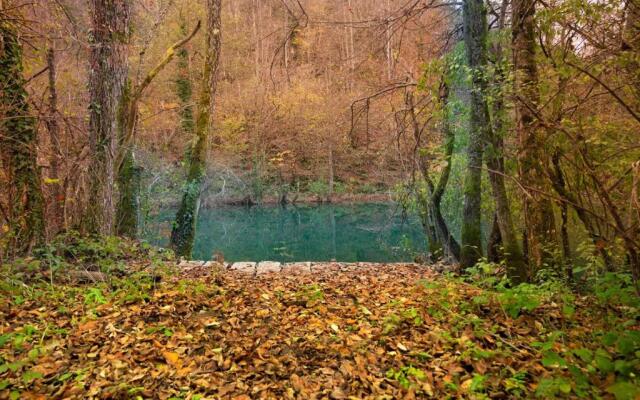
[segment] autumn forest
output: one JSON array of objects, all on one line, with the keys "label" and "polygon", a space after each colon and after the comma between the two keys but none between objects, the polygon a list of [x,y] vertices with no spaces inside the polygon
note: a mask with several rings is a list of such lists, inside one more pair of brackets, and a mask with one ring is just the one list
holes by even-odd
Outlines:
[{"label": "autumn forest", "polygon": [[640,399],[640,2],[631,0],[0,0],[0,399],[90,398],[181,399],[234,399],[553,398]]}]

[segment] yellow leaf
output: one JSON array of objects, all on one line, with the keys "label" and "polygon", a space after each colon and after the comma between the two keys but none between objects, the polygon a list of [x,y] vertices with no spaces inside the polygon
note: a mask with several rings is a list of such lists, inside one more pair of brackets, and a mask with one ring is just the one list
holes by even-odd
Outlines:
[{"label": "yellow leaf", "polygon": [[336,332],[336,333],[339,332],[340,329],[339,328],[336,324],[331,324],[330,326],[332,330]]},{"label": "yellow leaf", "polygon": [[163,351],[163,355],[167,363],[175,367],[179,367],[181,365],[180,358],[179,354],[178,353],[165,351],[164,353]]}]

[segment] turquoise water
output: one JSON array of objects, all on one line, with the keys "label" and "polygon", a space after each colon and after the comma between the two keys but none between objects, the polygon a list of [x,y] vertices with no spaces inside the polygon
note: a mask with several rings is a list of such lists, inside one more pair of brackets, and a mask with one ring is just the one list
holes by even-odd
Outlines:
[{"label": "turquoise water", "polygon": [[[411,261],[417,253],[423,253],[426,245],[420,224],[415,216],[403,217],[399,206],[391,203],[360,203],[341,205],[320,205],[244,207],[221,207],[201,210],[198,221],[198,228],[193,255],[194,259],[208,260],[212,258],[214,252],[222,252],[226,261],[260,260],[287,261],[328,261],[334,259],[338,261],[351,262],[365,261],[376,262]],[[155,245],[167,246],[175,210],[164,210],[152,218],[147,228],[146,239]]]}]

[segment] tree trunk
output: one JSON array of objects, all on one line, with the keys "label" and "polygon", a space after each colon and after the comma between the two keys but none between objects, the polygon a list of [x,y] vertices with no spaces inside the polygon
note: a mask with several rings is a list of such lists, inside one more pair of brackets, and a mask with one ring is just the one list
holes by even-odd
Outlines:
[{"label": "tree trunk", "polygon": [[50,160],[49,177],[51,184],[51,204],[49,210],[51,225],[50,232],[54,235],[64,228],[64,216],[65,196],[63,190],[63,186],[59,176],[59,170],[61,158],[60,139],[60,130],[57,117],[58,109],[58,100],[56,87],[57,73],[55,55],[55,51],[52,44],[47,50],[48,82],[49,95],[48,114],[46,120],[46,125],[50,138],[52,156]]},{"label": "tree trunk", "polygon": [[[413,93],[408,92],[405,97],[405,102],[411,119],[415,144],[417,163],[426,185],[425,191],[418,188],[417,199],[420,209],[421,222],[428,241],[431,258],[439,258],[443,255],[456,261],[460,260],[460,249],[458,244],[451,234],[441,212],[441,201],[448,182],[451,170],[451,159],[454,148],[454,132],[450,128],[448,112],[443,116],[443,131],[445,142],[445,156],[446,164],[435,186],[430,176],[428,161],[424,155],[420,154],[421,136],[421,128],[416,115],[413,97]],[[444,78],[443,79],[440,96],[441,102],[446,111],[449,97],[449,90]]]},{"label": "tree trunk", "polygon": [[12,256],[28,253],[33,247],[42,243],[44,239],[44,204],[41,186],[40,172],[37,165],[37,133],[36,120],[30,113],[22,65],[22,47],[19,41],[16,29],[9,21],[0,21],[0,89],[0,109],[3,113],[0,117],[0,154],[2,154],[2,165],[11,182],[9,198],[10,205],[9,209],[8,254]]},{"label": "tree trunk", "polygon": [[487,137],[487,129],[489,125],[488,109],[485,97],[486,81],[485,77],[487,61],[487,31],[486,10],[483,0],[465,0],[463,7],[464,39],[468,64],[472,74],[469,135],[467,151],[467,168],[464,185],[464,195],[463,216],[461,236],[461,267],[466,268],[473,267],[482,256],[481,201],[481,184],[484,144]]},{"label": "tree trunk", "polygon": [[630,82],[636,98],[636,100],[640,99],[640,64],[638,56],[640,53],[640,0],[626,0],[626,16],[625,27],[623,33],[623,43],[622,48],[624,51],[628,51],[635,55],[635,57],[629,57],[626,68],[630,76]]},{"label": "tree trunk", "polygon": [[487,245],[487,261],[494,263],[499,263],[503,257],[502,247],[503,245],[498,219],[497,213],[494,213],[494,216],[492,226]]},{"label": "tree trunk", "polygon": [[[602,245],[602,239],[595,227],[590,214],[584,208],[580,206],[580,203],[573,193],[569,192],[565,186],[564,176],[559,161],[559,157],[553,157],[554,169],[548,168],[551,183],[554,189],[564,201],[565,204],[572,204],[576,214],[583,224],[594,246],[600,254],[607,271],[614,271],[614,266],[613,261],[608,252],[607,247]],[[573,271],[567,271],[567,273],[572,275]]]},{"label": "tree trunk", "polygon": [[[139,217],[140,199],[139,195],[140,191],[142,168],[136,165],[134,153],[135,141],[135,134],[139,110],[138,104],[144,92],[154,79],[174,57],[176,50],[180,50],[196,34],[200,27],[199,22],[193,32],[174,44],[166,51],[165,55],[155,67],[149,71],[142,81],[132,88],[131,84],[128,80],[120,98],[120,106],[117,124],[118,139],[117,156],[114,164],[118,174],[118,181],[119,195],[117,208],[116,229],[117,234],[133,238],[137,236]],[[181,112],[186,113],[191,112],[190,105]],[[190,81],[188,88],[190,97]],[[191,126],[193,121],[191,116]]]},{"label": "tree trunk", "polygon": [[347,0],[348,11],[349,31],[348,46],[349,50],[348,52],[349,56],[348,57],[349,67],[350,73],[348,83],[349,81],[349,90],[353,90],[354,83],[355,63],[355,57],[354,34],[354,12],[352,2],[352,0]]},{"label": "tree trunk", "polygon": [[385,24],[385,52],[387,64],[387,78],[390,82],[393,77],[393,61],[392,34],[390,18],[391,10],[390,2],[391,1],[387,0],[385,10],[387,14]]},{"label": "tree trunk", "polygon": [[208,145],[214,108],[214,97],[216,92],[218,68],[220,59],[221,37],[221,0],[207,0],[207,12],[208,10],[206,49],[203,79],[201,91],[197,106],[198,113],[195,128],[195,141],[192,149],[187,178],[180,207],[177,213],[175,222],[171,237],[171,245],[178,256],[187,258],[191,257],[196,230],[196,226],[200,202],[200,194],[205,175]]},{"label": "tree trunk", "polygon": [[92,28],[89,80],[90,104],[90,117],[89,126],[92,155],[90,200],[83,224],[88,232],[110,235],[115,232],[115,190],[116,162],[119,136],[118,127],[123,111],[122,97],[127,83],[128,71],[128,52],[130,32],[130,0],[92,0]]},{"label": "tree trunk", "polygon": [[117,235],[132,238],[136,238],[138,233],[140,202],[140,193],[142,173],[142,168],[135,163],[135,156],[132,148],[130,146],[126,149],[122,149],[125,153],[124,158],[118,172],[118,179],[119,197],[116,216],[117,226]]},{"label": "tree trunk", "polygon": [[505,74],[501,67],[502,63],[502,47],[499,43],[494,49],[497,67],[494,75],[495,85],[498,91],[494,96],[492,125],[488,130],[490,145],[486,155],[486,163],[489,170],[489,178],[495,203],[496,213],[496,220],[503,248],[501,255],[506,262],[507,276],[515,283],[520,283],[527,280],[527,266],[515,232],[509,199],[507,193],[505,182],[504,151],[504,134],[503,117],[505,113],[502,89],[505,83]]},{"label": "tree trunk", "polygon": [[519,175],[521,183],[524,187],[533,189],[523,197],[523,212],[525,228],[524,240],[526,245],[529,267],[531,276],[550,259],[549,251],[555,242],[555,221],[551,202],[540,193],[544,190],[544,171],[549,162],[544,150],[544,139],[537,123],[535,114],[539,101],[537,64],[535,58],[535,0],[514,0],[513,5],[513,13],[512,42],[515,71],[515,92],[518,99],[516,102],[517,128],[519,143]]},{"label": "tree trunk", "polygon": [[417,197],[417,201],[419,205],[419,213],[423,230],[427,240],[429,261],[432,262],[436,261],[442,258],[443,248],[441,240],[437,234],[432,209],[432,205],[426,192],[418,189]]},{"label": "tree trunk", "polygon": [[331,142],[329,145],[328,169],[328,201],[331,202],[333,197],[334,191],[334,162],[333,145]]},{"label": "tree trunk", "polygon": [[452,157],[455,145],[455,131],[451,128],[449,110],[450,89],[445,76],[443,78],[440,90],[440,102],[444,112],[442,124],[442,130],[445,141],[445,165],[441,173],[437,183],[431,190],[431,201],[434,217],[436,231],[442,243],[446,256],[456,261],[460,261],[461,253],[460,246],[450,232],[441,211],[441,202],[451,173],[452,163]]},{"label": "tree trunk", "polygon": [[[138,225],[140,181],[141,173],[140,168],[135,165],[133,135],[137,121],[138,111],[137,99],[133,98],[131,83],[128,79],[122,93],[120,101],[117,129],[118,137],[117,155],[114,166],[117,172],[118,199],[116,208],[115,231],[117,235],[136,239]],[[128,139],[129,134],[133,137]]]},{"label": "tree trunk", "polygon": [[[178,72],[178,76],[175,82],[175,88],[176,94],[179,100],[179,109],[181,133],[190,138],[194,135],[194,120],[192,100],[193,91],[191,77],[189,61],[189,52],[186,47],[182,47],[178,52],[178,58],[177,62]],[[180,28],[182,36],[188,33],[186,21],[182,20]]]},{"label": "tree trunk", "polygon": [[[563,260],[565,265],[567,277],[569,281],[573,281],[573,266],[571,254],[568,230],[568,206],[567,202],[561,202],[560,206],[561,210],[561,241],[563,253]],[[562,193],[566,191],[566,187],[564,175],[560,165],[560,151],[556,150],[551,158],[555,173],[554,177],[555,177],[554,185],[558,187]]]}]

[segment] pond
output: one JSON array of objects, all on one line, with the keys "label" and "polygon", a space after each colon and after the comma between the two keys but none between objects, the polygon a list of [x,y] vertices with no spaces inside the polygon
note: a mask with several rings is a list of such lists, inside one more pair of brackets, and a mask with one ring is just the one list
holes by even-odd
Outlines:
[{"label": "pond", "polygon": [[[297,261],[390,262],[412,261],[416,253],[423,253],[427,245],[417,216],[403,217],[401,207],[392,203],[356,203],[345,204],[299,205],[295,206],[225,207],[202,209],[199,214],[198,227],[193,254],[193,259],[210,260],[215,252],[223,253],[225,261],[259,261],[268,260],[284,262]],[[156,245],[167,246],[175,210],[164,210],[151,218],[147,226],[146,240]]]}]

